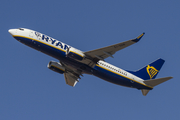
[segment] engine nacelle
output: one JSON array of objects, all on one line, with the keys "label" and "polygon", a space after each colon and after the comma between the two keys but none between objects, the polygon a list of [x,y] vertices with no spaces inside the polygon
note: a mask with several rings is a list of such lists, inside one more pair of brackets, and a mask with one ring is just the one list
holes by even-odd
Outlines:
[{"label": "engine nacelle", "polygon": [[67,56],[68,57],[69,57],[80,61],[83,60],[84,56],[85,58],[85,54],[81,51],[77,49],[71,47],[70,49],[69,47],[69,52],[68,50],[66,54]]},{"label": "engine nacelle", "polygon": [[63,74],[65,72],[65,68],[59,63],[58,62],[50,61],[47,66],[48,68],[58,73]]}]

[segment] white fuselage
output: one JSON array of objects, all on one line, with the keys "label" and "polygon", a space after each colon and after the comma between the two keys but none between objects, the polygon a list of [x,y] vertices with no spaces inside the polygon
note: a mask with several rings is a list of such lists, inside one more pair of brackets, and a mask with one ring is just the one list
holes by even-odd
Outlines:
[{"label": "white fuselage", "polygon": [[[33,48],[51,56],[67,64],[73,68],[73,69],[77,69],[83,71],[82,73],[92,74],[107,81],[120,85],[131,87],[139,89],[152,89],[152,87],[148,86],[143,82],[144,80],[139,77],[136,76],[129,72],[117,67],[110,64],[104,61],[100,60],[95,64],[91,66],[86,63],[84,59],[82,61],[77,59],[69,58],[67,58],[67,52],[69,52],[69,50],[73,50],[74,54],[83,58],[83,52],[64,43],[46,35],[29,29],[21,28],[19,29],[10,29],[9,32],[11,35],[19,41]],[[83,65],[87,69],[81,69]]]}]

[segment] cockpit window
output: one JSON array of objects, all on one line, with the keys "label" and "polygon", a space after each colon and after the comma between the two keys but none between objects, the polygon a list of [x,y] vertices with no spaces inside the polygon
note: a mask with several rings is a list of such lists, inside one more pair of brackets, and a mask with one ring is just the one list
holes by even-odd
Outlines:
[{"label": "cockpit window", "polygon": [[22,28],[20,28],[18,29],[24,31],[24,29]]}]

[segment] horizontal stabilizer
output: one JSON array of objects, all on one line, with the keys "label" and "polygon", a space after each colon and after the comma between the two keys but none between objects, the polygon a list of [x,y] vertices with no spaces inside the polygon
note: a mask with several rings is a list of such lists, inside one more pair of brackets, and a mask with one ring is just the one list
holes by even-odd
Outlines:
[{"label": "horizontal stabilizer", "polygon": [[165,78],[161,78],[148,80],[143,81],[144,83],[152,87],[156,86],[164,82],[173,78],[174,77],[163,77]]},{"label": "horizontal stabilizer", "polygon": [[141,89],[143,95],[146,96],[148,94],[149,90],[145,89]]}]

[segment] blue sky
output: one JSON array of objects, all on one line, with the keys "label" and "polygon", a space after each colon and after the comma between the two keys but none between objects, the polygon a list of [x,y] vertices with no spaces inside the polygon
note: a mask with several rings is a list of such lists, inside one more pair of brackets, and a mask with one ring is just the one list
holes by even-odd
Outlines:
[{"label": "blue sky", "polygon": [[[35,0],[28,1],[22,0],[2,0],[0,6],[0,13],[1,17],[0,28],[1,39],[0,50],[1,57],[0,61],[1,65],[0,70],[0,120],[57,120],[61,119],[66,120],[97,120],[101,119],[106,120],[132,119],[145,120],[159,119],[170,120],[180,120],[180,95],[179,91],[180,77],[179,72],[180,62],[180,57],[179,53],[180,49],[180,23],[179,6],[180,2],[176,0],[153,0],[149,1],[143,0],[115,0],[111,1],[105,0],[43,0],[45,1]],[[28,28],[41,32],[81,50],[86,51],[91,50],[110,45],[134,38],[144,32],[146,33],[140,42],[122,50],[116,53],[113,58],[107,58],[106,61],[123,69],[128,70],[136,70],[159,58],[167,60],[157,77],[162,77],[173,76],[174,78],[156,87],[145,97],[141,94],[141,91],[112,84],[93,76],[85,75],[74,88],[65,84],[64,76],[48,69],[47,65],[50,60],[57,60],[24,45],[15,40],[8,32],[8,29],[21,27]]]}]

